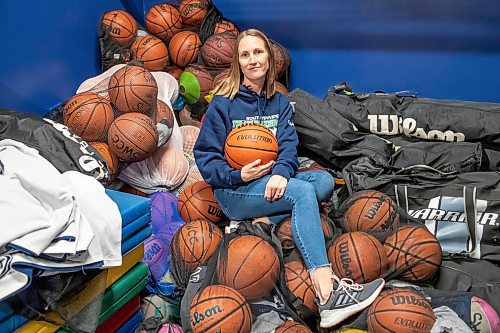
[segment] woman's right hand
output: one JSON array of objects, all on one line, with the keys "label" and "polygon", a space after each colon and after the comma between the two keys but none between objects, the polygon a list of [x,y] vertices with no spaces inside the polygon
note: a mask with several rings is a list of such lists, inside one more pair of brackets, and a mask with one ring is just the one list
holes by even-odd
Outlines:
[{"label": "woman's right hand", "polygon": [[262,159],[258,159],[253,162],[246,165],[241,169],[241,177],[244,182],[248,182],[252,180],[257,179],[267,174],[272,168],[275,162],[274,160],[271,161],[266,164],[260,166],[261,160]]}]

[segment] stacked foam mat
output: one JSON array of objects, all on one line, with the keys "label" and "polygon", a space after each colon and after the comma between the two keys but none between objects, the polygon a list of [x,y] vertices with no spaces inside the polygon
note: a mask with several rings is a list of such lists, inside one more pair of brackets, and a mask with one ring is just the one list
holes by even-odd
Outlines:
[{"label": "stacked foam mat", "polygon": [[[72,296],[67,300],[65,310],[71,316],[76,315],[102,293],[102,304],[98,321],[99,325],[96,332],[134,332],[142,318],[139,294],[147,283],[149,275],[149,269],[147,265],[140,262],[144,254],[144,242],[151,234],[151,220],[150,199],[126,193],[110,190],[105,191],[117,205],[122,217],[122,236],[121,251],[124,259],[121,266],[103,270],[88,282],[85,288]],[[31,320],[16,312],[12,306],[7,301],[0,304],[0,332],[28,332],[33,333],[68,332],[63,329],[64,323],[58,313],[50,312],[44,314],[45,320]]]}]

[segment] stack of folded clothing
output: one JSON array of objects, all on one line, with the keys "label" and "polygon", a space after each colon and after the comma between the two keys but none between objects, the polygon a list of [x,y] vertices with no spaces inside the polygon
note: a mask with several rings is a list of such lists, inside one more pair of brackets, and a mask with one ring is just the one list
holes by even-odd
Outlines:
[{"label": "stack of folded clothing", "polygon": [[36,311],[40,304],[28,301],[35,298],[33,294],[40,293],[35,282],[27,289],[12,299],[8,299],[0,304],[0,332],[11,332],[15,330],[19,332],[70,332],[74,328],[84,331],[93,331],[102,332],[133,332],[139,324],[141,319],[139,294],[148,281],[149,275],[149,269],[147,265],[140,262],[144,254],[144,240],[151,235],[151,207],[149,199],[126,193],[110,190],[106,190],[107,195],[117,204],[122,220],[122,237],[121,241],[122,265],[102,270],[91,270],[75,273],[88,277],[86,281],[72,292],[56,302],[57,306],[51,307],[51,311],[39,311],[40,315],[32,320],[34,311],[26,312],[26,307]]}]

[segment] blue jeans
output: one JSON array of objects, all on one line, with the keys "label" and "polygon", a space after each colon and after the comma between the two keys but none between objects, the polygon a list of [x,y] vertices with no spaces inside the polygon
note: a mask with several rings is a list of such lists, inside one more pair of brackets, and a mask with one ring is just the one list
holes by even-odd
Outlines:
[{"label": "blue jeans", "polygon": [[276,225],[291,213],[291,229],[295,243],[301,253],[308,270],[323,266],[329,266],[321,224],[318,203],[329,199],[333,193],[334,183],[333,177],[327,171],[308,171],[298,173],[289,180],[283,197],[273,202],[268,202],[264,196],[266,184],[271,176],[268,175],[236,188],[215,189],[214,193],[216,198],[227,217],[233,220],[243,220],[266,216]]}]

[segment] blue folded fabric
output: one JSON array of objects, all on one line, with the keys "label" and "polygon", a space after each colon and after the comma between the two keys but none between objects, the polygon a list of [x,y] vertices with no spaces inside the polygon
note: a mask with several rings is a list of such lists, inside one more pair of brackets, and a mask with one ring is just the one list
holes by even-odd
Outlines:
[{"label": "blue folded fabric", "polygon": [[25,324],[28,320],[27,318],[19,314],[13,314],[1,321],[0,322],[0,332],[13,332],[20,327]]},{"label": "blue folded fabric", "polygon": [[141,229],[137,232],[128,238],[123,240],[122,239],[121,250],[122,255],[124,255],[142,243],[152,234],[152,229],[150,224],[148,224]]},{"label": "blue folded fabric", "polygon": [[128,239],[138,232],[151,223],[151,217],[150,213],[146,213],[146,214],[141,216],[135,220],[122,227],[122,241]]},{"label": "blue folded fabric", "polygon": [[151,208],[150,199],[145,197],[141,197],[136,195],[118,191],[106,189],[106,193],[117,205],[120,213],[122,217],[122,228],[142,216],[146,214],[151,212]]}]

